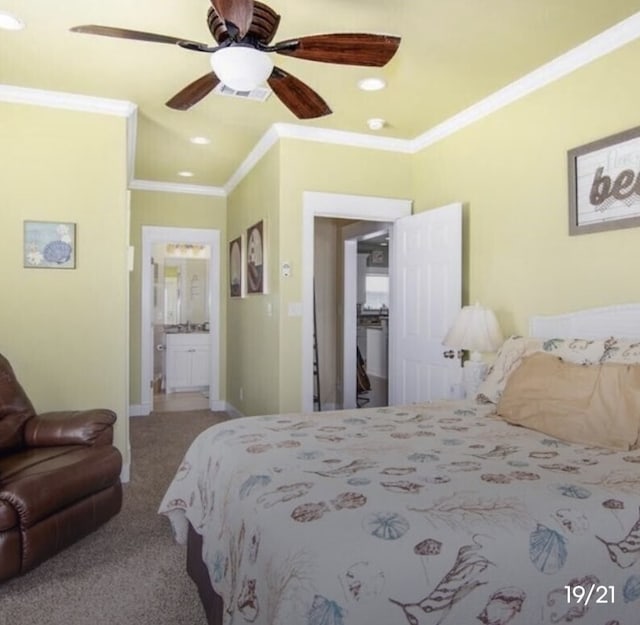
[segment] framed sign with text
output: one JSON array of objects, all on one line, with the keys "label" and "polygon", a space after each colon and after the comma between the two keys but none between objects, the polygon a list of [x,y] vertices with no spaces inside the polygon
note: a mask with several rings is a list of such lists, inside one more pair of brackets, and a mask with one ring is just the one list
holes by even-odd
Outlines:
[{"label": "framed sign with text", "polygon": [[569,198],[569,235],[575,235],[622,228],[640,226],[640,126],[570,150],[568,152]]}]

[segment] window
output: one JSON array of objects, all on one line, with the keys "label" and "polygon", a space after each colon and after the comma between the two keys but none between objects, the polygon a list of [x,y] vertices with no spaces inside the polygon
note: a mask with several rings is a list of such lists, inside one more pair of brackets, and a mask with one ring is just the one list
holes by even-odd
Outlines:
[{"label": "window", "polygon": [[366,295],[365,304],[365,308],[372,309],[379,309],[383,307],[389,308],[389,275],[367,274],[365,278],[365,289]]}]

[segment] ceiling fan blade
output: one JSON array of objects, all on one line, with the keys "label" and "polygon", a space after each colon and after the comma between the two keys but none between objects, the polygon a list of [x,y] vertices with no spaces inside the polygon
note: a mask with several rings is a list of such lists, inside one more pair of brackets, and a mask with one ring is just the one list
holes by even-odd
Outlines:
[{"label": "ceiling fan blade", "polygon": [[152,33],[121,28],[96,25],[82,25],[69,28],[73,32],[91,34],[119,38],[160,43],[173,44],[178,44],[182,43],[191,44],[196,47],[208,48],[207,44],[192,41],[187,39]]},{"label": "ceiling fan blade", "polygon": [[315,118],[331,114],[331,110],[325,101],[312,89],[302,81],[281,69],[275,66],[272,73],[268,79],[268,83],[278,98],[300,119],[308,119]]},{"label": "ceiling fan blade", "polygon": [[200,101],[213,90],[220,81],[215,73],[211,72],[202,76],[188,85],[166,102],[166,106],[178,110],[187,110]]},{"label": "ceiling fan blade", "polygon": [[225,23],[226,27],[230,34],[232,39],[238,40],[243,38],[249,30],[252,22],[254,7],[253,0],[211,0],[212,4],[219,16]]},{"label": "ceiling fan blade", "polygon": [[282,41],[275,45],[275,51],[281,54],[303,59],[331,63],[365,66],[382,67],[392,58],[399,46],[401,38],[389,35],[380,35],[361,33],[338,33],[332,34],[315,35]]}]

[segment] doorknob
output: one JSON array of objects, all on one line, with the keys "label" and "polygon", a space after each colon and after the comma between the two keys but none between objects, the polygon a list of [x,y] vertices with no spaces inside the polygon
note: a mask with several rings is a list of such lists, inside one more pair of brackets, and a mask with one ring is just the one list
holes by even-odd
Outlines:
[{"label": "doorknob", "polygon": [[445,358],[452,359],[456,358],[461,359],[463,354],[463,350],[459,350],[455,353],[454,350],[448,350],[442,353]]},{"label": "doorknob", "polygon": [[166,350],[166,346],[163,344],[157,344],[155,349],[158,351],[164,351]]}]

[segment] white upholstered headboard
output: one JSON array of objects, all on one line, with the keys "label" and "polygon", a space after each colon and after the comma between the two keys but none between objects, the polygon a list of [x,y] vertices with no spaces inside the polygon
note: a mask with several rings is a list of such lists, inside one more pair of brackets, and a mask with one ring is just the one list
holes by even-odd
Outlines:
[{"label": "white upholstered headboard", "polygon": [[627,304],[582,310],[572,313],[557,315],[534,316],[530,318],[529,327],[529,335],[538,338],[575,338],[596,339],[614,336],[618,338],[635,339],[640,339],[640,303]]}]

